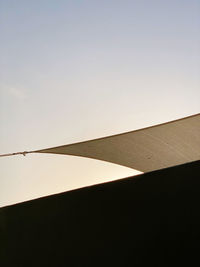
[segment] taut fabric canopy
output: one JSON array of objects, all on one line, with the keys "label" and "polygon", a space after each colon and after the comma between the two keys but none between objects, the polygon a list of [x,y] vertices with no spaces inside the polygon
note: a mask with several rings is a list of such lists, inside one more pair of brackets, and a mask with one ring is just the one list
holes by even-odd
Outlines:
[{"label": "taut fabric canopy", "polygon": [[86,157],[105,161],[121,165],[145,172],[156,170],[193,161],[200,159],[200,113],[192,116],[139,130],[97,139],[57,147],[34,151],[31,152],[62,154]]}]

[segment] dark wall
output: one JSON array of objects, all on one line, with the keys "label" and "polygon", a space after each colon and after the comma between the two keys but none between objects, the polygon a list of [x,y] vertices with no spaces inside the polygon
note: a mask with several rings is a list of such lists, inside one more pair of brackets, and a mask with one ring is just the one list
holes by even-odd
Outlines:
[{"label": "dark wall", "polygon": [[199,266],[200,232],[200,161],[148,173],[134,177],[72,191],[11,206],[0,209],[0,227],[1,231],[0,244],[0,266],[26,267],[35,266],[126,266],[181,266],[185,263],[189,266]]}]

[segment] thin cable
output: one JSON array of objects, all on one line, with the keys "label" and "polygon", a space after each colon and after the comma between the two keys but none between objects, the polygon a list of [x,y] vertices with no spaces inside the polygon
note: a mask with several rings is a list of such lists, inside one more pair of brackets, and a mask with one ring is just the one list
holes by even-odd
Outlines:
[{"label": "thin cable", "polygon": [[30,153],[34,153],[31,151],[23,151],[25,152],[20,152],[10,153],[4,154],[0,154],[0,157],[5,157],[10,156],[21,155],[26,156],[26,154]]}]

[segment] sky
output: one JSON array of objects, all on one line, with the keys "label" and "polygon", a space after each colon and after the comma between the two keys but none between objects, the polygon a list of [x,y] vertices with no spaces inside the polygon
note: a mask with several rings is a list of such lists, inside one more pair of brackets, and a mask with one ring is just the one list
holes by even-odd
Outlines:
[{"label": "sky", "polygon": [[[71,0],[0,0],[0,154],[5,153],[40,149],[82,141],[138,129],[199,113],[200,105],[200,0]],[[138,174],[136,170],[101,161],[70,156],[42,154],[30,154],[25,157],[21,156],[0,158],[0,207],[48,195]]]}]

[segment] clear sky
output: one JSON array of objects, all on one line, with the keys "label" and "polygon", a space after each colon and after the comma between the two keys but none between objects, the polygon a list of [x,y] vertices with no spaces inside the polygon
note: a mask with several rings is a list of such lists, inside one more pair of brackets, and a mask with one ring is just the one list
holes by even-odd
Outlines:
[{"label": "clear sky", "polygon": [[[200,0],[72,0],[0,0],[0,153],[4,153],[40,149],[124,132],[168,121],[200,112]],[[34,155],[0,158],[0,206],[93,184],[133,175],[135,171],[127,168],[94,160],[68,156],[38,154]]]}]

